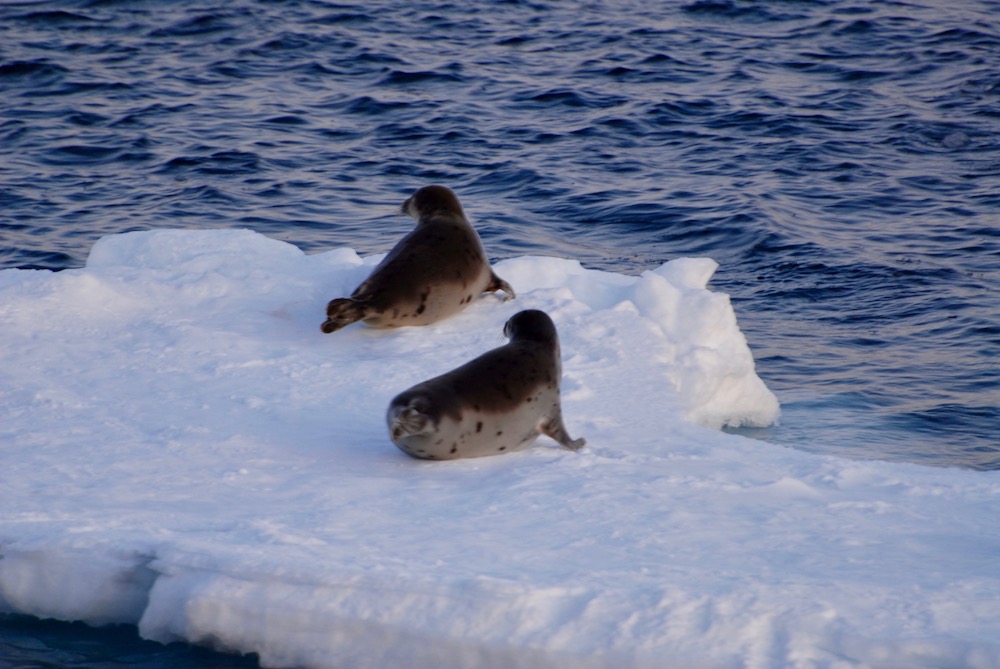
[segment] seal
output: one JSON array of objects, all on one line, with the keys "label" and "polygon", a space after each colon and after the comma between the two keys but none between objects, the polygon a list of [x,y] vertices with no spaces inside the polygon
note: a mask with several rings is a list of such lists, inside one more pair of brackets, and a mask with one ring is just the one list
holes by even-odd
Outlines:
[{"label": "seal", "polygon": [[467,218],[454,192],[444,186],[433,185],[420,188],[402,204],[401,211],[417,221],[416,227],[397,243],[366,280],[361,283],[348,298],[333,299],[327,306],[327,318],[320,328],[328,334],[360,320],[375,328],[388,328],[412,325],[427,325],[453,315],[468,306],[474,298],[486,292],[504,291],[504,300],[517,297],[511,286],[492,271],[479,236]]},{"label": "seal", "polygon": [[386,416],[390,437],[398,448],[416,458],[438,460],[479,457],[526,449],[541,434],[547,435],[567,449],[578,450],[586,444],[584,438],[572,440],[563,423],[560,400],[561,357],[557,331],[550,317],[541,310],[525,310],[514,315],[505,324],[504,333],[509,339],[508,344],[492,350],[449,372],[418,384],[399,394],[390,402]]}]

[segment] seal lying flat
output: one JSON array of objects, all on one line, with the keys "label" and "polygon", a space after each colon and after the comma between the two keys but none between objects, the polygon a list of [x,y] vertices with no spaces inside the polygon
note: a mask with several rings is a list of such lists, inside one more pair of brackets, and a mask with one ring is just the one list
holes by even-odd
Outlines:
[{"label": "seal lying flat", "polygon": [[359,320],[373,327],[382,328],[430,324],[459,312],[484,292],[504,291],[506,299],[515,298],[514,289],[492,271],[477,233],[466,217],[456,195],[446,187],[434,185],[421,188],[403,203],[401,210],[417,220],[416,228],[398,242],[367,279],[358,286],[349,298],[334,299],[327,305],[327,319],[321,326],[322,332],[331,333]]},{"label": "seal lying flat", "polygon": [[567,449],[578,450],[586,444],[584,439],[572,440],[563,423],[560,401],[561,357],[556,328],[548,315],[539,310],[526,310],[516,314],[507,321],[503,332],[511,341],[449,372],[414,386],[393,399],[387,410],[387,424],[392,441],[407,454],[419,458],[440,460],[486,456],[527,448],[541,433],[549,436]]}]

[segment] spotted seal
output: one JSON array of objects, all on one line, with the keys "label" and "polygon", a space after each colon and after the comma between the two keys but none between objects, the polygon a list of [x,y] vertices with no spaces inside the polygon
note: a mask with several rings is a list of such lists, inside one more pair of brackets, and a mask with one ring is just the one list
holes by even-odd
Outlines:
[{"label": "spotted seal", "polygon": [[504,291],[506,300],[516,297],[512,287],[492,271],[479,236],[467,218],[455,193],[444,186],[432,185],[420,188],[402,204],[401,211],[417,220],[416,227],[399,241],[364,282],[360,284],[348,298],[333,299],[327,306],[327,318],[320,328],[325,333],[331,333],[359,320],[377,329],[434,323],[462,310],[484,292]]},{"label": "spotted seal", "polygon": [[561,356],[556,328],[550,317],[541,310],[525,310],[514,315],[505,323],[504,332],[510,341],[449,372],[418,384],[396,396],[389,405],[386,418],[391,439],[404,452],[417,458],[440,460],[486,456],[525,449],[541,434],[545,434],[567,449],[578,450],[586,444],[584,439],[571,439],[564,425],[560,402]]}]

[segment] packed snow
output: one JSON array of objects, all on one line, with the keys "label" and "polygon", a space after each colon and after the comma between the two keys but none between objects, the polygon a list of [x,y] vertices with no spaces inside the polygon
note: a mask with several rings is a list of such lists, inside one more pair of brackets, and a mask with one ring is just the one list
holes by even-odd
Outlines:
[{"label": "packed snow", "polygon": [[[510,303],[487,295],[453,318],[428,327],[378,331],[357,324],[329,336],[319,332],[327,300],[348,294],[380,260],[343,248],[313,255],[250,231],[161,231],[108,236],[95,245],[86,268],[59,272],[4,270],[0,279],[0,611],[102,624],[135,623],[144,637],[161,641],[183,640],[259,655],[264,667],[355,668],[654,668],[997,668],[1000,655],[1000,474],[828,458],[721,432],[720,425],[767,425],[778,419],[778,402],[759,377],[727,296],[706,287],[717,265],[710,259],[678,259],[636,276],[589,270],[571,260],[531,256],[500,261],[495,268],[519,293]],[[559,328],[563,355],[562,404],[568,431],[589,445],[575,454],[542,437],[527,451],[473,460],[426,462],[407,457],[388,440],[384,412],[394,394],[503,343],[502,325],[516,310],[543,308]]]}]

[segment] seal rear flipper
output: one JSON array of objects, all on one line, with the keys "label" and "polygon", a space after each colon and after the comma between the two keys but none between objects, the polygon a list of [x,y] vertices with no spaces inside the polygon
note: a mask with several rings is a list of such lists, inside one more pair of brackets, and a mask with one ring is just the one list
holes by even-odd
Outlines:
[{"label": "seal rear flipper", "polygon": [[505,296],[501,299],[505,301],[516,298],[516,293],[509,283],[499,277],[493,272],[491,270],[491,278],[490,282],[486,287],[484,292],[492,292],[501,291],[505,293]]},{"label": "seal rear flipper", "polygon": [[547,419],[539,425],[539,431],[557,442],[562,446],[570,450],[577,451],[586,446],[586,440],[582,438],[573,440],[568,433],[563,423],[561,414],[557,412],[555,416]]},{"label": "seal rear flipper", "polygon": [[327,320],[320,326],[323,332],[329,334],[346,326],[363,319],[366,313],[366,304],[351,298],[338,298],[329,302],[327,306]]}]

